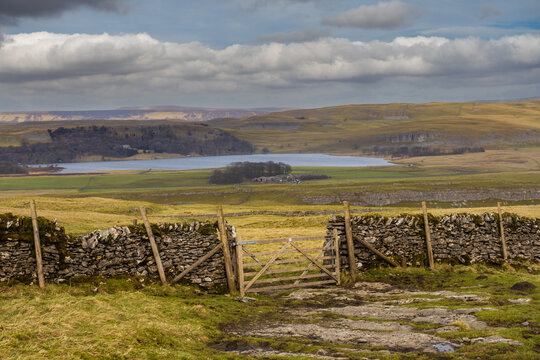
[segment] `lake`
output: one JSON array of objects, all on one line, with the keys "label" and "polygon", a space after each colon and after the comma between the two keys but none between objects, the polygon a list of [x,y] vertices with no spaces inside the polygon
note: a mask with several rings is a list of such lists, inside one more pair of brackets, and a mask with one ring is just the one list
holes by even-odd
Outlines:
[{"label": "lake", "polygon": [[149,169],[160,170],[184,170],[207,169],[224,167],[235,162],[265,162],[269,161],[282,162],[294,166],[319,167],[358,167],[392,165],[386,159],[349,156],[337,156],[325,154],[253,154],[248,155],[207,156],[203,157],[190,157],[167,159],[141,160],[109,161],[89,162],[67,163],[60,163],[57,165],[63,167],[60,173],[76,173],[95,172],[117,170],[145,170]]}]

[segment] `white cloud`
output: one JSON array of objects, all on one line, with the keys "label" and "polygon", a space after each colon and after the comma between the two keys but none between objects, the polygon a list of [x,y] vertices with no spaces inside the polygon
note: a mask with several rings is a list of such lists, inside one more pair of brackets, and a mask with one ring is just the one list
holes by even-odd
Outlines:
[{"label": "white cloud", "polygon": [[381,2],[375,5],[363,5],[345,12],[336,16],[327,17],[322,20],[323,24],[340,27],[373,28],[394,28],[406,25],[414,18],[418,16],[419,12],[412,6],[397,0],[387,2]]},{"label": "white cloud", "polygon": [[183,43],[160,42],[146,34],[102,35],[74,34],[70,35],[40,32],[27,34],[5,35],[5,41],[0,50],[0,92],[23,97],[29,93],[50,93],[60,97],[105,97],[109,99],[155,97],[169,93],[205,96],[211,92],[246,93],[263,95],[272,89],[285,89],[308,90],[316,84],[360,84],[409,79],[421,88],[423,82],[444,88],[449,81],[456,86],[469,87],[476,83],[489,86],[491,79],[499,86],[517,84],[521,81],[540,83],[540,35],[510,36],[492,40],[473,38],[448,39],[441,37],[401,37],[389,42],[358,42],[336,38],[325,38],[309,42],[285,44],[276,43],[257,45],[234,45],[221,49],[216,49],[197,42]]}]

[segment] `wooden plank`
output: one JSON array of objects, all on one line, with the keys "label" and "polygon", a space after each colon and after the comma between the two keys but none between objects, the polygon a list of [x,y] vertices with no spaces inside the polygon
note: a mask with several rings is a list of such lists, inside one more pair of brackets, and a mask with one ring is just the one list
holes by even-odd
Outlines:
[{"label": "wooden plank", "polygon": [[244,246],[241,247],[241,248],[243,252],[244,252],[254,260],[258,263],[262,263],[261,262],[257,257],[257,256],[250,251]]},{"label": "wooden plank", "polygon": [[292,242],[288,241],[266,264],[255,276],[255,277],[250,280],[248,284],[246,284],[245,289],[246,292],[255,282],[268,268],[281,254],[289,245]]},{"label": "wooden plank", "polygon": [[500,234],[502,247],[502,251],[503,259],[506,261],[508,258],[508,256],[506,244],[504,230],[502,213],[501,209],[500,202],[497,202],[498,212],[499,218]]},{"label": "wooden plank", "polygon": [[[297,258],[282,260],[278,260],[274,261],[274,264],[278,265],[279,264],[292,264],[296,263],[309,262],[309,260],[305,258],[299,258],[301,257]],[[249,264],[244,263],[244,268],[249,267],[257,266],[257,264],[255,263],[247,263]],[[326,256],[319,259],[321,260],[325,260],[332,259],[332,256]]]},{"label": "wooden plank", "polygon": [[146,210],[144,207],[140,207],[140,211],[149,239],[153,253],[156,264],[158,270],[159,276],[163,284],[168,284],[166,279],[164,269],[160,257],[159,251],[149,222],[146,214]]},{"label": "wooden plank", "polygon": [[45,283],[43,271],[42,255],[41,251],[39,231],[35,201],[33,199],[30,203],[30,208],[32,220],[34,239],[34,243],[36,258],[36,264],[37,274],[39,286],[42,290],[45,286]]},{"label": "wooden plank", "polygon": [[[288,269],[288,268],[272,270],[267,270],[265,274],[277,274],[290,273],[301,272],[305,270],[305,267],[299,267],[295,268],[292,268]],[[255,271],[245,272],[244,270],[244,275],[245,277],[255,275],[259,271]],[[304,261],[308,261],[307,259]]]},{"label": "wooden plank", "polygon": [[[265,244],[274,243],[278,243],[282,242],[289,241],[290,238],[273,238],[271,239],[267,239],[255,240],[249,241],[250,245]],[[321,236],[311,236],[293,237],[292,239],[297,242],[300,241],[322,240],[324,240],[325,236],[323,235]]]},{"label": "wooden plank", "polygon": [[[252,252],[251,254],[255,256],[263,256],[272,255],[275,253],[275,249],[274,251],[260,252]],[[304,249],[304,251],[308,252],[312,252],[324,250],[324,248],[322,247],[318,247],[316,248],[312,248]],[[284,254],[289,253],[296,253],[297,251],[293,249],[288,250],[284,251]],[[294,242],[294,237],[293,240]]]},{"label": "wooden plank", "polygon": [[252,288],[245,292],[247,292],[256,293],[270,291],[280,290],[284,290],[294,288],[311,287],[321,285],[331,284],[335,284],[335,280],[331,279],[333,280],[316,281],[312,282],[308,282],[297,284],[291,284],[281,285],[262,287],[258,287]]},{"label": "wooden plank", "polygon": [[267,283],[272,283],[280,281],[288,281],[306,279],[328,277],[328,275],[324,273],[318,273],[314,274],[310,274],[298,276],[282,277],[274,278],[258,279],[256,283],[256,284]]},{"label": "wooden plank", "polygon": [[431,237],[429,223],[427,214],[427,210],[425,201],[422,201],[422,208],[424,221],[426,237],[426,246],[428,258],[429,266],[430,269],[434,269],[434,262],[432,249],[431,242]]},{"label": "wooden plank", "polygon": [[[257,265],[259,265],[263,266],[262,260],[261,262],[253,253],[252,253],[248,250],[247,250],[245,246],[241,245],[243,252],[244,252],[249,255],[252,259],[256,261]],[[244,270],[242,267],[242,272],[244,272]],[[272,275],[275,277],[277,277],[277,275]],[[265,272],[268,274],[269,272],[270,271]],[[237,251],[239,251],[238,248]]]},{"label": "wooden plank", "polygon": [[354,252],[354,245],[352,236],[352,232],[350,220],[350,207],[348,201],[343,201],[344,209],[344,216],[346,235],[348,253],[349,267],[351,279],[354,285],[356,278],[356,262]]},{"label": "wooden plank", "polygon": [[335,259],[335,263],[334,265],[335,269],[335,273],[338,280],[336,285],[340,285],[340,275],[341,277],[340,270],[341,265],[340,263],[341,261],[340,256],[339,237],[338,232],[336,228],[334,228],[333,231],[333,241],[334,241],[333,245],[335,254],[334,253]]},{"label": "wooden plank", "polygon": [[309,255],[306,253],[293,242],[291,242],[291,245],[296,249],[309,260],[316,266],[326,273],[331,277],[335,279],[336,283],[337,281],[337,280],[334,275],[330,271],[320,264],[314,259]]},{"label": "wooden plank", "polygon": [[[329,243],[324,246],[316,257],[315,260],[320,260],[321,257],[323,257],[326,250],[329,246],[331,244]],[[310,269],[312,269],[314,265],[310,262],[302,274],[303,275],[307,274],[308,273]],[[300,281],[300,279],[295,282],[295,283],[299,283]],[[307,250],[305,249],[303,250],[307,252]]]},{"label": "wooden plank", "polygon": [[361,244],[367,248],[382,259],[389,263],[390,264],[395,267],[398,267],[398,265],[395,261],[390,258],[386,256],[375,248],[369,243],[356,235],[354,235],[354,239],[361,243]]},{"label": "wooden plank", "polygon": [[223,244],[221,243],[220,243],[209,252],[195,262],[172,280],[172,283],[176,283],[178,281],[194,269],[212,256],[218,251],[222,248]]},{"label": "wooden plank", "polygon": [[220,237],[221,241],[223,245],[223,251],[225,266],[228,287],[231,294],[236,293],[236,288],[234,279],[234,275],[232,267],[232,262],[228,239],[226,231],[225,222],[223,215],[223,210],[220,205],[217,209],[217,215]]},{"label": "wooden plank", "polygon": [[243,297],[245,296],[244,282],[243,261],[243,247],[242,245],[238,245],[236,249],[237,258],[237,264],[238,282],[239,286],[240,296]]}]

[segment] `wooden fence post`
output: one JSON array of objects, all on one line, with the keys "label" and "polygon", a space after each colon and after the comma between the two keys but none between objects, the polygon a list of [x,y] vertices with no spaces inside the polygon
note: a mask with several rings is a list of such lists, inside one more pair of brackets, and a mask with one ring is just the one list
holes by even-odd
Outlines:
[{"label": "wooden fence post", "polygon": [[422,201],[422,208],[424,221],[426,237],[426,242],[427,252],[429,264],[429,268],[433,270],[434,268],[434,262],[432,248],[431,243],[431,239],[429,223],[427,214],[427,210],[425,201]]},{"label": "wooden fence post", "polygon": [[500,202],[497,202],[498,212],[499,218],[500,232],[502,247],[503,260],[504,258],[505,262],[508,258],[508,256],[506,244],[504,230],[502,214],[501,209]]},{"label": "wooden fence post", "polygon": [[140,207],[140,211],[149,239],[153,253],[156,264],[158,270],[159,276],[163,284],[167,285],[167,282],[163,266],[160,257],[158,248],[149,222],[146,214],[146,210],[144,207]]},{"label": "wooden fence post", "polygon": [[236,290],[233,272],[232,265],[231,255],[227,236],[224,217],[223,214],[223,210],[220,205],[217,209],[217,214],[219,230],[221,242],[223,243],[223,250],[225,266],[228,287],[231,294],[235,294]]},{"label": "wooden fence post", "polygon": [[36,258],[36,264],[39,287],[43,289],[45,286],[44,276],[43,271],[42,256],[40,242],[39,230],[37,218],[37,214],[35,202],[33,199],[30,203],[30,207],[32,220],[34,238],[34,242]]},{"label": "wooden fence post", "polygon": [[[236,248],[237,271],[238,279],[238,285],[241,297],[245,297],[244,280],[243,258],[243,246],[241,245],[237,245]],[[241,242],[241,240],[240,236],[237,236],[237,242]]]},{"label": "wooden fence post", "polygon": [[346,236],[348,253],[349,267],[352,282],[354,283],[356,279],[356,264],[354,250],[354,246],[351,226],[349,201],[343,201],[344,209],[344,215]]},{"label": "wooden fence post", "polygon": [[336,285],[340,285],[340,244],[338,232],[336,228],[333,229],[333,230],[334,252],[335,250],[335,271],[336,277],[338,280]]}]

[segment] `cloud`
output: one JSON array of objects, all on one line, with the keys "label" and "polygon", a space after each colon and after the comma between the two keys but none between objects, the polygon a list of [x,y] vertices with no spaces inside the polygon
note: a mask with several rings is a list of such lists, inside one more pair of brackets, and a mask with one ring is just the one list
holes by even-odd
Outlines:
[{"label": "cloud", "polygon": [[366,84],[407,82],[421,89],[426,86],[444,88],[450,85],[469,89],[474,86],[504,86],[540,83],[540,35],[521,35],[489,40],[474,38],[449,39],[441,37],[400,37],[388,42],[377,41],[363,42],[337,38],[322,38],[315,41],[288,44],[232,45],[225,48],[213,48],[197,42],[187,43],[161,42],[146,34],[107,35],[38,33],[7,35],[4,44],[0,49],[0,92],[21,98],[33,92],[42,99],[46,94],[59,99],[77,97],[80,102],[99,99],[147,99],[175,95],[207,97],[211,93],[220,97],[244,93],[263,98],[276,89],[283,89],[297,93],[308,92],[315,88],[327,88],[330,84],[362,86]]},{"label": "cloud", "polygon": [[16,24],[19,18],[32,18],[53,16],[58,15],[66,11],[85,6],[99,10],[108,11],[120,11],[125,10],[125,5],[124,0],[2,0],[0,3],[0,23]]},{"label": "cloud", "polygon": [[281,32],[270,34],[264,35],[256,39],[257,42],[262,43],[269,43],[273,42],[282,43],[293,43],[313,41],[318,40],[324,37],[328,37],[332,34],[331,30],[327,29],[319,28],[306,28],[308,29],[299,30],[287,33],[285,32]]},{"label": "cloud", "polygon": [[413,18],[419,16],[419,12],[412,6],[398,0],[387,2],[380,2],[375,5],[363,5],[354,9],[349,10],[336,16],[327,17],[322,20],[323,24],[340,27],[373,28],[395,28],[407,25]]}]

